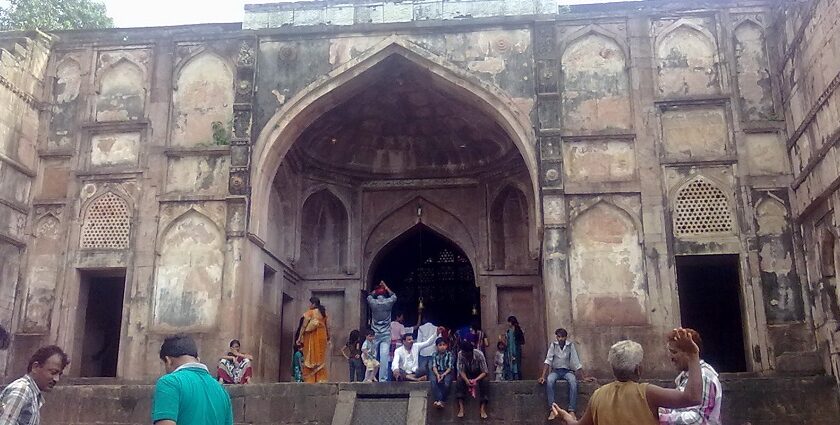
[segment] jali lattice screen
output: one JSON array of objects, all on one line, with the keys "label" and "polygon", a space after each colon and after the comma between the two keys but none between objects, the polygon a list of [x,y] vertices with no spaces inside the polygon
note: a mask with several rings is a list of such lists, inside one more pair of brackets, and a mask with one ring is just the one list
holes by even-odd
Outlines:
[{"label": "jali lattice screen", "polygon": [[88,207],[83,221],[80,242],[81,248],[116,249],[123,249],[128,248],[130,227],[129,213],[127,203],[115,194],[109,192],[99,197]]},{"label": "jali lattice screen", "polygon": [[727,197],[722,190],[704,178],[698,176],[682,188],[677,195],[674,207],[673,221],[675,235],[698,235],[718,233],[730,233],[733,229],[733,218]]}]

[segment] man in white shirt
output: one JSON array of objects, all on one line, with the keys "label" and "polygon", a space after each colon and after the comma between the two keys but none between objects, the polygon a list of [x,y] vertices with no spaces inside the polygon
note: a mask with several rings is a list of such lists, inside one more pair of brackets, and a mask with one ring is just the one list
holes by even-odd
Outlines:
[{"label": "man in white shirt", "polygon": [[[419,362],[418,371],[427,375],[425,376],[430,376],[431,366],[432,359],[436,350],[436,346],[433,344],[425,348],[424,348],[419,351]],[[418,332],[417,337],[418,341],[424,341],[437,334],[437,327],[427,320],[425,323],[418,327]]]},{"label": "man in white shirt", "polygon": [[[569,401],[568,412],[574,414],[577,404],[578,379],[577,374],[582,374],[582,365],[576,349],[574,343],[567,340],[568,332],[562,328],[555,330],[555,340],[550,343],[544,363],[543,372],[537,383],[546,385],[546,396],[550,410],[555,401],[554,383],[559,379],[568,381]],[[552,420],[557,416],[551,409],[548,419]]]},{"label": "man in white shirt", "polygon": [[437,332],[425,341],[415,343],[412,334],[404,334],[402,337],[402,346],[396,349],[392,363],[392,372],[396,381],[421,381],[427,379],[427,371],[418,371],[419,361],[419,353],[421,349],[434,345],[434,341],[439,336]]}]

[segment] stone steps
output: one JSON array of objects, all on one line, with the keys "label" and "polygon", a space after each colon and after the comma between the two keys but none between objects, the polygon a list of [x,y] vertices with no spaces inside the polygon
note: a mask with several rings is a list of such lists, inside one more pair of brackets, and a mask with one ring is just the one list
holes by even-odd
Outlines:
[{"label": "stone steps", "polygon": [[[228,387],[234,406],[236,424],[331,425],[373,424],[387,425],[384,414],[376,417],[376,422],[367,421],[377,406],[387,406],[393,420],[413,425],[428,424],[510,424],[515,425],[546,424],[547,410],[543,388],[534,381],[491,382],[489,411],[490,419],[482,421],[478,417],[478,403],[468,400],[465,419],[456,419],[454,398],[443,411],[433,408],[427,398],[428,383],[334,383],[313,385],[289,383],[244,385]],[[838,400],[838,388],[833,377],[824,376],[776,377],[759,377],[751,375],[723,375],[724,392],[723,423],[727,425],[753,425],[798,424],[835,425],[840,423],[840,404]],[[103,425],[145,425],[149,423],[153,385],[72,385],[60,386],[46,396],[46,404],[42,412],[43,423],[54,425],[98,424]],[[598,383],[581,384],[579,401],[582,410]],[[566,403],[566,383],[560,382],[557,391],[560,403]],[[650,381],[660,385],[673,385],[668,381]]]}]

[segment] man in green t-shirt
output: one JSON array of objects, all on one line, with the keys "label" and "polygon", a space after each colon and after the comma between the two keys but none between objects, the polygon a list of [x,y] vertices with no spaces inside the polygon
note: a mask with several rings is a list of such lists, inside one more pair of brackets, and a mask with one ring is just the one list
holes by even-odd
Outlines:
[{"label": "man in green t-shirt", "polygon": [[157,425],[233,425],[233,417],[231,400],[224,387],[213,378],[205,365],[199,362],[196,343],[191,337],[183,335],[167,337],[160,348],[160,358],[164,363],[167,374],[158,379],[156,384],[152,409],[152,422]]}]

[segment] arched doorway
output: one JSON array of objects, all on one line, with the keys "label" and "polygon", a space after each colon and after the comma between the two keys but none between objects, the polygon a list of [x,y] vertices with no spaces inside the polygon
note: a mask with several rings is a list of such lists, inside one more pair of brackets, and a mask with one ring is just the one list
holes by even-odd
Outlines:
[{"label": "arched doorway", "polygon": [[418,324],[420,300],[423,305],[423,321],[427,320],[437,325],[455,329],[472,324],[480,326],[480,292],[476,285],[473,267],[464,251],[453,242],[424,225],[418,224],[391,242],[380,251],[371,269],[369,287],[374,286],[383,279],[397,295],[398,300],[393,313],[404,312],[406,325],[410,326]]}]

